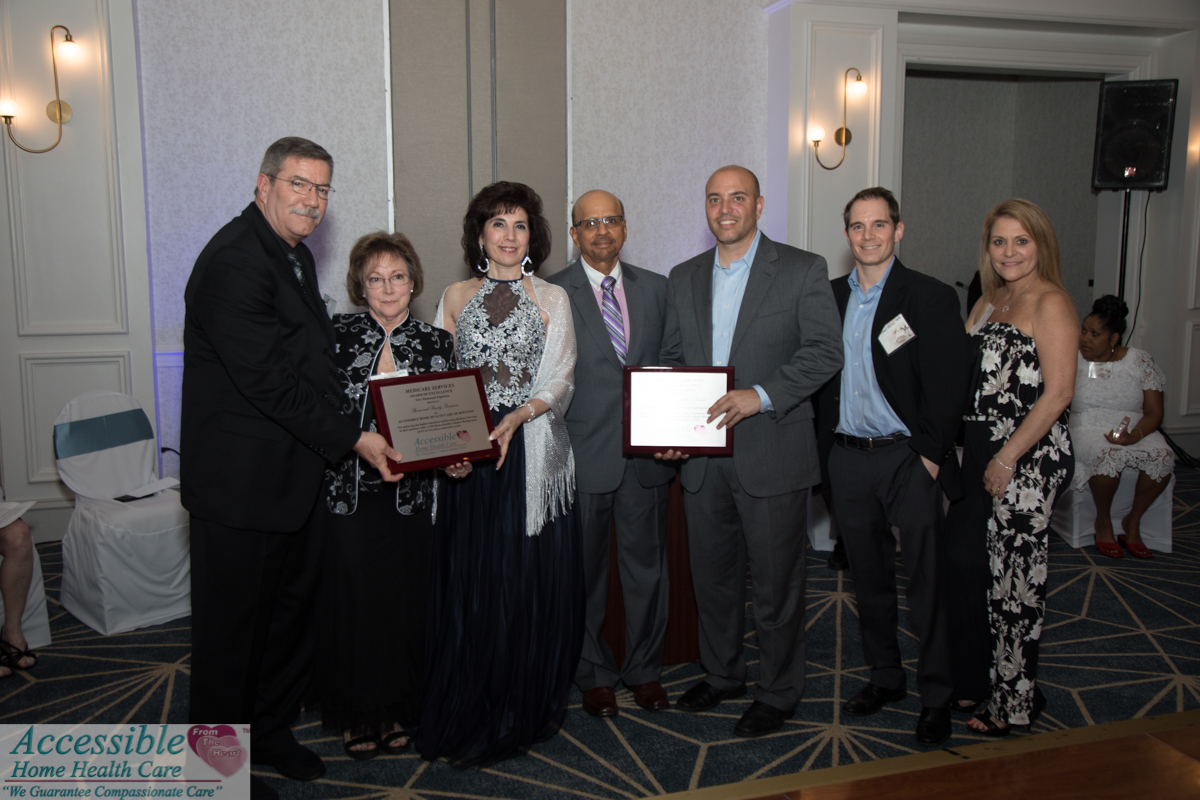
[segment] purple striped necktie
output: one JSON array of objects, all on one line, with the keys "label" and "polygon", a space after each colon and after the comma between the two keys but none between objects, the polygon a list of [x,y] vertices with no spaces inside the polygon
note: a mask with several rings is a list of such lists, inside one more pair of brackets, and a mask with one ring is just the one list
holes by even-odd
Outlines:
[{"label": "purple striped necktie", "polygon": [[615,279],[607,275],[602,281],[602,314],[608,334],[621,365],[625,365],[627,352],[621,309],[614,295]]}]

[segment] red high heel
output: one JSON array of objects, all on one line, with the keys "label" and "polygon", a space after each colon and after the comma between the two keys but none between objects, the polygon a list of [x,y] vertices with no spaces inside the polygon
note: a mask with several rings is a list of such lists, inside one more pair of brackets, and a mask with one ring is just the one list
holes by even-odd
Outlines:
[{"label": "red high heel", "polygon": [[1100,554],[1111,558],[1118,559],[1123,558],[1123,553],[1121,547],[1112,542],[1095,541],[1094,546]]},{"label": "red high heel", "polygon": [[1142,559],[1149,559],[1153,558],[1152,552],[1142,543],[1128,544],[1126,535],[1123,534],[1116,537],[1120,547],[1129,551],[1130,555]]}]

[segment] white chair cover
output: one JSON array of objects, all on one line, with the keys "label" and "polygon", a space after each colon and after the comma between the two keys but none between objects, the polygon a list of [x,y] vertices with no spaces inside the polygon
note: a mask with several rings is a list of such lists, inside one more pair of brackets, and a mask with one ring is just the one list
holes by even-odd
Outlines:
[{"label": "white chair cover", "polygon": [[135,398],[112,392],[89,392],[67,403],[55,423],[55,441],[59,472],[65,484],[76,492],[76,506],[62,544],[63,566],[61,601],[64,608],[90,627],[106,635],[167,622],[190,614],[190,555],[187,512],[182,508],[177,492],[167,491],[126,503],[113,500],[154,480],[156,444],[148,419]]},{"label": "white chair cover", "polygon": [[[1073,549],[1093,545],[1095,540],[1094,530],[1096,511],[1090,490],[1085,487],[1079,490],[1068,489],[1060,493],[1055,505],[1051,519],[1051,526]],[[1142,540],[1149,549],[1164,553],[1172,553],[1173,493],[1176,478],[1173,474],[1168,485],[1143,516],[1140,526]],[[1120,521],[1131,509],[1138,472],[1132,468],[1122,471],[1119,487],[1114,499],[1111,512],[1115,533],[1121,534]]]}]

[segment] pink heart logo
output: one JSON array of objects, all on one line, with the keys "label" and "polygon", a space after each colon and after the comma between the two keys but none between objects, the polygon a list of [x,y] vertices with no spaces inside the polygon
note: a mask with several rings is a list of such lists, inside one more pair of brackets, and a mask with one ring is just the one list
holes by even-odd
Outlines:
[{"label": "pink heart logo", "polygon": [[202,761],[227,778],[239,771],[247,760],[247,752],[238,739],[233,728],[227,725],[197,725],[188,730],[188,744]]},{"label": "pink heart logo", "polygon": [[469,442],[471,438],[469,431],[465,430],[457,432],[456,437],[465,442]]}]

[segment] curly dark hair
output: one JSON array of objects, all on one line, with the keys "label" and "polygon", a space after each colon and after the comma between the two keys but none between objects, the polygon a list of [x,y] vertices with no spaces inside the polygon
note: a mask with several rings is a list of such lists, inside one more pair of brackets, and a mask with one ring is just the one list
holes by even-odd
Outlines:
[{"label": "curly dark hair", "polygon": [[358,306],[366,306],[365,281],[367,271],[374,266],[377,259],[384,255],[391,254],[401,259],[407,265],[411,288],[411,299],[418,297],[423,289],[423,271],[419,257],[409,239],[401,232],[389,233],[382,230],[361,236],[352,247],[349,259],[349,267],[346,279],[347,293],[352,303]]},{"label": "curly dark hair", "polygon": [[1102,328],[1110,334],[1115,333],[1122,337],[1127,327],[1126,319],[1129,312],[1127,304],[1114,295],[1106,295],[1099,298],[1094,302],[1091,312],[1088,316],[1097,318]]},{"label": "curly dark hair", "polygon": [[471,201],[463,220],[463,235],[461,241],[464,263],[469,269],[484,264],[484,255],[479,244],[485,224],[494,217],[520,209],[525,211],[528,217],[530,238],[528,253],[533,271],[538,269],[549,255],[551,248],[551,234],[550,225],[543,215],[543,203],[538,194],[527,185],[515,182],[499,181],[480,190]]}]

